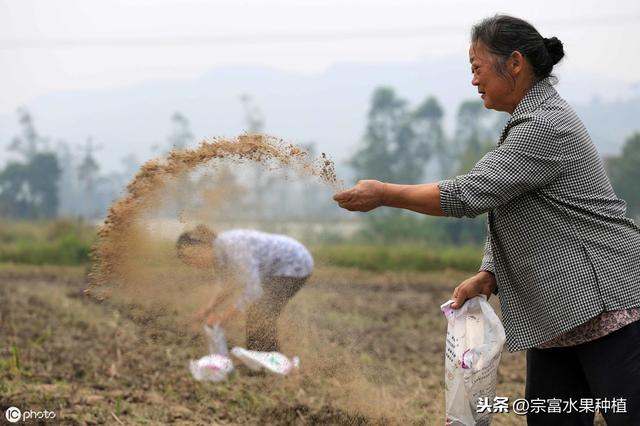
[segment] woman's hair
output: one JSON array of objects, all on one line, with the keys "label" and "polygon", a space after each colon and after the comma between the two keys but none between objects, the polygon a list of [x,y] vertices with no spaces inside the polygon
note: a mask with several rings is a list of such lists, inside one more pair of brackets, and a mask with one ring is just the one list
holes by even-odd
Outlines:
[{"label": "woman's hair", "polygon": [[492,54],[501,59],[495,64],[499,72],[504,73],[504,64],[514,51],[518,51],[527,58],[538,80],[550,77],[554,66],[565,56],[562,42],[557,37],[543,38],[537,30],[529,23],[521,19],[505,15],[497,15],[485,19],[472,27],[471,38],[472,43],[482,42]]},{"label": "woman's hair", "polygon": [[207,245],[211,245],[216,236],[215,232],[210,229],[205,225],[199,224],[195,229],[188,231],[182,233],[178,238],[176,244],[176,249],[179,250],[183,248],[188,246]]}]

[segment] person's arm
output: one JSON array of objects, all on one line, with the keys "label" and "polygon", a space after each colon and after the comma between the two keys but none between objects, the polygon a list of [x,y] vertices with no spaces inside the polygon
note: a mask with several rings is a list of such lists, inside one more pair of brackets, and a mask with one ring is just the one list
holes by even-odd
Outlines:
[{"label": "person's arm", "polygon": [[239,309],[235,306],[231,306],[219,313],[215,312],[209,313],[206,319],[207,325],[211,326],[224,324],[239,313]]},{"label": "person's arm", "polygon": [[406,209],[416,212],[434,216],[442,216],[443,214],[440,203],[440,191],[437,183],[430,183],[414,185],[405,185],[385,183],[384,186],[383,205],[390,207]]},{"label": "person's arm", "polygon": [[234,290],[229,286],[219,280],[214,289],[214,293],[209,302],[199,311],[198,316],[198,320],[203,320],[207,319],[207,323],[212,326],[208,319],[214,315],[216,310],[222,305],[229,300],[230,297],[234,294]]},{"label": "person's arm", "polygon": [[365,212],[383,206],[406,209],[425,214],[437,216],[444,215],[440,206],[440,191],[437,183],[432,183],[409,185],[386,183],[375,180],[360,180],[355,187],[337,194],[333,197],[341,207],[348,210]]},{"label": "person's arm", "polygon": [[556,130],[545,120],[537,118],[527,118],[512,126],[506,139],[500,146],[486,154],[469,173],[449,180],[419,185],[400,185],[388,184],[373,180],[362,180],[354,187],[336,194],[334,198],[342,208],[354,211],[369,211],[384,205],[407,209],[426,214],[460,217],[474,217],[507,203],[513,198],[546,185],[561,174],[568,160],[567,156],[563,155],[561,143]]}]

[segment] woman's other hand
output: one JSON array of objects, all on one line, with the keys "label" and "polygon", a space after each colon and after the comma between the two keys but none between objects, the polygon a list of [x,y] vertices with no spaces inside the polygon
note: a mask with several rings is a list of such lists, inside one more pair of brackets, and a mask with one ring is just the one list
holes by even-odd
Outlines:
[{"label": "woman's other hand", "polygon": [[453,302],[451,305],[452,308],[457,309],[463,305],[467,299],[474,297],[480,294],[486,295],[488,300],[497,285],[495,277],[492,273],[485,271],[480,271],[475,275],[465,280],[454,289],[452,297]]},{"label": "woman's other hand", "polygon": [[376,180],[360,180],[354,187],[338,193],[333,197],[340,207],[352,211],[367,212],[383,205],[385,184]]}]

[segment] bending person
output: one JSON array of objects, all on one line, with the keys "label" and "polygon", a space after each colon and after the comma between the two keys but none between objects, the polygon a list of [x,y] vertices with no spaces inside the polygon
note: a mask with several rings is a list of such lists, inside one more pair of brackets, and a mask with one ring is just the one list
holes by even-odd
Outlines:
[{"label": "bending person", "polygon": [[[206,320],[208,325],[222,324],[246,308],[246,349],[261,351],[278,351],[277,320],[286,304],[303,286],[313,271],[313,260],[311,255],[301,243],[287,236],[248,230],[231,230],[217,234],[201,224],[196,229],[181,234],[176,243],[178,257],[185,263],[191,266],[214,271],[216,283],[212,300],[200,313],[200,317]],[[236,293],[239,284],[240,295],[231,305],[221,311],[220,307],[225,305]]]}]

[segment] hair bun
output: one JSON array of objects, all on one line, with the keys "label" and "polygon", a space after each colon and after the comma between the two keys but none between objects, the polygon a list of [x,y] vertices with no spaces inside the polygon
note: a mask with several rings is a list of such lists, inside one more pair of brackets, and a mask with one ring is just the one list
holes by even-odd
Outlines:
[{"label": "hair bun", "polygon": [[557,64],[564,56],[564,50],[562,42],[556,37],[549,38],[544,38],[544,43],[552,61],[553,65]]}]

